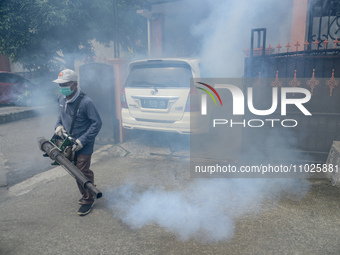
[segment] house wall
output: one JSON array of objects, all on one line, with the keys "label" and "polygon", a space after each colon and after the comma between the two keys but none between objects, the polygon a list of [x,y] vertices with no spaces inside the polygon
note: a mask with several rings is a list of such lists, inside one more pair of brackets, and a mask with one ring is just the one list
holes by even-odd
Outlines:
[{"label": "house wall", "polygon": [[[226,1],[210,1],[204,0],[198,1],[186,0],[153,5],[151,10],[147,10],[142,14],[152,19],[152,26],[158,28],[151,30],[151,57],[193,57],[202,59],[202,67],[207,70],[208,76],[223,77],[241,77],[244,70],[244,49],[249,49],[250,45],[251,28],[267,28],[267,48],[270,44],[276,51],[276,46],[280,43],[283,47],[282,51],[287,49],[284,46],[289,42],[292,46],[292,27],[301,21],[295,19],[300,15],[302,11],[307,11],[302,8],[294,12],[294,23],[293,20],[293,8],[296,0],[274,1],[267,0],[241,1],[234,0]],[[297,35],[303,34],[303,28],[298,31]],[[162,20],[157,19],[161,14]]]}]

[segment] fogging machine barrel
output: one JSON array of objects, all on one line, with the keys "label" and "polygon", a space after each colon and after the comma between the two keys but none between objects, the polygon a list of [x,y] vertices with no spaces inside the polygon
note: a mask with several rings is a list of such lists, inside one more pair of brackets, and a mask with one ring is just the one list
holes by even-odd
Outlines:
[{"label": "fogging machine barrel", "polygon": [[84,188],[90,190],[91,194],[98,198],[102,197],[102,192],[98,189],[96,187],[90,180],[86,178],[84,174],[71,162],[67,159],[63,153],[50,141],[43,137],[39,137],[41,138],[38,138],[38,143],[41,150],[47,153],[49,157],[59,163],[71,176],[75,178],[77,182],[81,184]]}]

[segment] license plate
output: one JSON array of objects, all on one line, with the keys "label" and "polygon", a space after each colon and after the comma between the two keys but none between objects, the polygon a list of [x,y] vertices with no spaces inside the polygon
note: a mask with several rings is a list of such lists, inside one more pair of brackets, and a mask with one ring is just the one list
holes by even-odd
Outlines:
[{"label": "license plate", "polygon": [[162,109],[166,109],[167,107],[167,100],[150,99],[142,99],[142,107],[145,108]]}]

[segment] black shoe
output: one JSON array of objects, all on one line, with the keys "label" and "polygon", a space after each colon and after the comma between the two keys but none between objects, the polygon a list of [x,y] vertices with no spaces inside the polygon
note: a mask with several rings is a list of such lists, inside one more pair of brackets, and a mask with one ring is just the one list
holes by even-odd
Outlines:
[{"label": "black shoe", "polygon": [[81,206],[78,211],[78,215],[80,216],[84,216],[91,212],[92,206],[93,208],[93,203],[91,204],[85,204],[81,205]]},{"label": "black shoe", "polygon": [[81,199],[79,199],[78,202],[78,204],[82,204],[83,200]]}]

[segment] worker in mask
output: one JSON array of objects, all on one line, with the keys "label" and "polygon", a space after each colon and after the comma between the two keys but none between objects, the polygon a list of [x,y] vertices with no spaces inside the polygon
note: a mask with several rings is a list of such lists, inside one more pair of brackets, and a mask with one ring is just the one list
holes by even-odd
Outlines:
[{"label": "worker in mask", "polygon": [[[100,116],[91,98],[86,95],[80,88],[77,83],[77,74],[73,70],[67,69],[61,71],[57,79],[52,82],[59,83],[59,88],[62,95],[58,98],[59,106],[59,114],[55,129],[55,134],[64,139],[64,132],[76,139],[76,143],[73,145],[72,149],[75,153],[74,161],[77,168],[94,184],[94,174],[92,170],[90,170],[91,157],[94,149],[95,138],[101,129],[102,123]],[[81,205],[78,211],[78,215],[83,216],[89,214],[94,204],[94,198],[92,194],[80,184],[77,183],[80,192],[82,196],[78,203]]]}]

